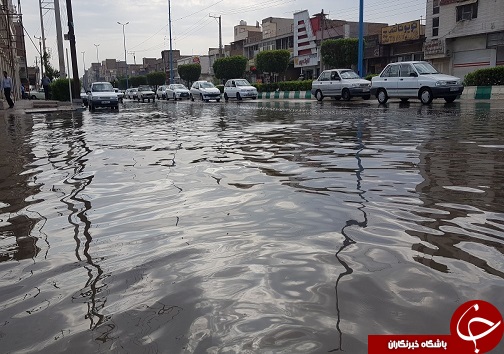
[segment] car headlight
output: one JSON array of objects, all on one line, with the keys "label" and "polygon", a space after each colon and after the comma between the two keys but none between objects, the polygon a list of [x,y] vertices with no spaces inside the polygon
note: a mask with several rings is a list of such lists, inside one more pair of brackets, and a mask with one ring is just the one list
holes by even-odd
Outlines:
[{"label": "car headlight", "polygon": [[437,81],[435,85],[438,86],[446,86],[447,84],[447,82],[442,80],[441,81]]},{"label": "car headlight", "polygon": [[353,83],[352,82],[351,87],[358,87],[361,85],[358,83]]}]

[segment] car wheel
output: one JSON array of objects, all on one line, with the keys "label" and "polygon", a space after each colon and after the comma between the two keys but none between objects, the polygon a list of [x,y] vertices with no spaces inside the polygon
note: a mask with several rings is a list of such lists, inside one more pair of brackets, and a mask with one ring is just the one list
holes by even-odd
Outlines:
[{"label": "car wheel", "polygon": [[31,98],[32,100],[36,100],[38,98],[34,95],[32,95]]},{"label": "car wheel", "polygon": [[385,89],[379,89],[379,90],[376,96],[380,104],[384,104],[388,101],[388,97],[389,98]]},{"label": "car wheel", "polygon": [[370,95],[366,95],[361,97],[365,100],[369,100],[370,99]]},{"label": "car wheel", "polygon": [[194,98],[192,94],[190,94],[190,99],[193,103],[194,102]]},{"label": "car wheel", "polygon": [[116,111],[117,110],[118,111],[119,110],[119,106],[118,105],[114,107]]},{"label": "car wheel", "polygon": [[333,100],[340,100],[341,98],[341,96],[335,96],[331,97]]},{"label": "car wheel", "polygon": [[452,96],[454,97],[446,97],[444,98],[445,102],[450,103],[454,102],[456,98],[456,96]]},{"label": "car wheel", "polygon": [[224,93],[224,98],[226,102],[230,99],[229,98],[227,94],[228,93]]},{"label": "car wheel", "polygon": [[237,92],[236,95],[236,99],[238,100],[242,100],[242,98],[239,92]]},{"label": "car wheel", "polygon": [[216,102],[220,102],[220,99],[216,99]]},{"label": "car wheel", "polygon": [[320,90],[317,90],[315,94],[315,96],[317,100],[318,101],[322,101],[324,97],[324,96]]},{"label": "car wheel", "polygon": [[177,99],[175,94],[173,94],[173,98],[175,102]]},{"label": "car wheel", "polygon": [[350,91],[348,89],[344,89],[342,92],[342,96],[343,100],[348,101],[351,99]]},{"label": "car wheel", "polygon": [[422,103],[423,104],[427,105],[431,103],[433,99],[431,90],[428,88],[423,88],[420,90],[419,97]]},{"label": "car wheel", "polygon": [[401,101],[405,103],[408,102],[409,98],[401,98]]}]

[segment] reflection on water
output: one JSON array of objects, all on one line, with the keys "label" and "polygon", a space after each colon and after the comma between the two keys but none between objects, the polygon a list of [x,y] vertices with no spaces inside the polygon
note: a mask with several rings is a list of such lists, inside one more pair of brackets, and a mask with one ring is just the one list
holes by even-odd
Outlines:
[{"label": "reflection on water", "polygon": [[0,147],[6,157],[0,161],[0,312],[0,342],[5,352],[131,352],[190,353],[215,352],[238,353],[278,353],[365,352],[368,333],[448,333],[450,316],[460,303],[470,299],[485,299],[503,310],[504,248],[504,174],[502,109],[485,103],[422,106],[417,103],[357,106],[341,102],[244,102],[219,104],[157,102],[150,106],[127,102],[120,112],[101,111],[20,117],[0,116]]}]

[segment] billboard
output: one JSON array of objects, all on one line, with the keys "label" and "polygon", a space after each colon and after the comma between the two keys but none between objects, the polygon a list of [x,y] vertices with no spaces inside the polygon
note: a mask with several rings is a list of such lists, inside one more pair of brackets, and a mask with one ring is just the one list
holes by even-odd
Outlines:
[{"label": "billboard", "polygon": [[407,41],[419,39],[420,37],[420,20],[411,21],[382,28],[382,37],[381,44],[389,44]]}]

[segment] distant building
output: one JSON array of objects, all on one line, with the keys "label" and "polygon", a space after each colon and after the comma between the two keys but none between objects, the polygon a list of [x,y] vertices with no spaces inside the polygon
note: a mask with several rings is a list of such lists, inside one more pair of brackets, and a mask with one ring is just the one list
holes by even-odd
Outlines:
[{"label": "distant building", "polygon": [[464,77],[468,73],[478,69],[493,67],[504,64],[504,23],[503,19],[504,9],[504,1],[500,0],[427,0],[426,33],[426,42],[424,48],[425,58],[431,61],[436,68],[442,72],[460,77]]}]

